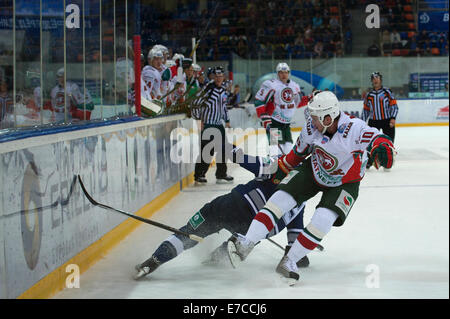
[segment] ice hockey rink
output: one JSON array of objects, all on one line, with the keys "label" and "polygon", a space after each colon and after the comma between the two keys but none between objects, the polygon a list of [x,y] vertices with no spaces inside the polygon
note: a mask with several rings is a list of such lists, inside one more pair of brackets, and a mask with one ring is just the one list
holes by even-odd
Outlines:
[{"label": "ice hockey rink", "polygon": [[[226,299],[243,298],[294,299],[328,298],[449,298],[449,126],[433,126],[429,127],[397,127],[395,144],[398,152],[394,168],[389,172],[371,168],[361,183],[359,196],[345,224],[341,227],[333,228],[323,241],[324,252],[314,251],[309,254],[310,266],[300,270],[300,281],[290,288],[274,270],[283,254],[282,249],[265,240],[255,248],[239,269],[233,269],[230,265],[208,266],[201,264],[209,253],[231,235],[226,231],[210,236],[204,241],[161,267],[141,281],[133,281],[134,266],[148,258],[163,240],[171,234],[167,231],[145,224],[139,227],[86,272],[81,275],[80,288],[64,289],[53,298],[161,298],[168,299],[201,298]],[[233,185],[216,185],[214,176],[215,166],[207,173],[208,185],[188,187],[152,216],[153,220],[177,227],[183,226],[192,215],[208,201],[227,192],[238,183],[244,183],[253,178],[251,174],[234,164],[229,166],[229,173],[236,178]],[[264,138],[249,137],[252,152],[263,153],[266,146]],[[321,194],[308,201],[304,220],[307,225]],[[284,246],[286,242],[286,234],[285,230],[272,239]]]}]

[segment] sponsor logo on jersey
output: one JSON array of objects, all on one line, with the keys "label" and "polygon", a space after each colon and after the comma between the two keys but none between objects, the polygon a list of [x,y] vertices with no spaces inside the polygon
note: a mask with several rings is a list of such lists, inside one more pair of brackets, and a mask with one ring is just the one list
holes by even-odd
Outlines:
[{"label": "sponsor logo on jersey", "polygon": [[328,142],[329,141],[329,137],[325,136],[324,136],[321,142],[321,144],[324,144]]},{"label": "sponsor logo on jersey", "polygon": [[333,171],[337,166],[338,162],[337,158],[332,155],[328,153],[322,148],[316,145],[315,149],[315,153],[317,158],[320,163],[321,166],[328,172]]},{"label": "sponsor logo on jersey", "polygon": [[345,124],[341,124],[338,128],[338,131],[339,133],[343,133],[347,125],[347,123],[343,123]]},{"label": "sponsor logo on jersey", "polygon": [[354,199],[347,191],[343,190],[342,190],[335,204],[339,208],[344,212],[345,216],[347,216],[355,200]]},{"label": "sponsor logo on jersey", "polygon": [[293,100],[294,94],[291,88],[289,87],[285,88],[281,91],[281,98],[283,102],[287,103],[291,103]]},{"label": "sponsor logo on jersey", "polygon": [[203,216],[201,214],[199,210],[189,221],[190,224],[194,230],[198,228],[205,220]]},{"label": "sponsor logo on jersey", "polygon": [[351,128],[353,124],[353,122],[350,122],[347,127],[344,131],[343,136],[345,139],[348,135],[349,131]]}]

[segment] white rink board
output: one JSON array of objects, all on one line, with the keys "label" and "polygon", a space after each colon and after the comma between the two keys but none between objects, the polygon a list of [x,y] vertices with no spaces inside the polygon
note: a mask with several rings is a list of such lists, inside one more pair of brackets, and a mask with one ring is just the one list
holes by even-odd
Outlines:
[{"label": "white rink board", "polygon": [[[449,123],[448,110],[446,116],[440,111],[441,109],[449,106],[449,99],[419,99],[415,100],[409,99],[397,100],[399,111],[396,121],[397,124],[431,123],[445,122]],[[363,105],[363,100],[359,101],[341,101],[340,104],[342,110],[360,118],[362,113]],[[291,126],[295,128],[304,126],[304,108],[296,110]]]},{"label": "white rink board", "polygon": [[[138,282],[131,279],[134,272],[134,265],[147,259],[157,247],[170,233],[148,225],[142,225],[95,265],[81,276],[80,289],[65,289],[54,298],[214,298],[234,299],[239,298],[281,298],[285,299],[330,298],[449,298],[449,126],[439,127],[401,127],[397,129],[396,146],[399,152],[395,165],[391,172],[369,170],[361,184],[360,193],[347,221],[342,227],[334,228],[322,242],[325,252],[314,251],[309,255],[311,263],[309,268],[300,271],[300,283],[294,287],[288,287],[274,271],[283,253],[279,248],[266,241],[257,246],[240,269],[207,266],[200,264],[208,254],[230,235],[225,231],[210,236],[202,243],[162,266],[146,279]],[[185,190],[152,217],[152,219],[180,228],[203,204],[231,189],[231,185],[215,185],[213,168],[207,173],[208,185],[203,187],[192,187]],[[229,173],[235,177],[235,184],[244,183],[251,178],[251,174],[236,166],[232,166]],[[379,269],[379,288],[368,288],[366,283],[372,270]],[[309,222],[319,197],[315,197],[306,205],[305,226]],[[250,153],[264,154],[266,145],[254,145]],[[273,239],[283,245],[287,242],[284,231]]]}]

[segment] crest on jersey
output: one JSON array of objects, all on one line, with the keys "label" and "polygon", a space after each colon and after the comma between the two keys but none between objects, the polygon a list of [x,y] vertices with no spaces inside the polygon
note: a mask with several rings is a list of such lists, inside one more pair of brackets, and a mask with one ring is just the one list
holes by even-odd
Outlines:
[{"label": "crest on jersey", "polygon": [[325,170],[329,172],[333,170],[337,167],[338,162],[337,158],[328,153],[323,149],[320,147],[316,146],[315,151],[317,157],[321,165]]},{"label": "crest on jersey", "polygon": [[294,95],[294,94],[291,88],[289,87],[285,87],[281,92],[281,98],[283,102],[287,103],[291,103],[293,101]]}]

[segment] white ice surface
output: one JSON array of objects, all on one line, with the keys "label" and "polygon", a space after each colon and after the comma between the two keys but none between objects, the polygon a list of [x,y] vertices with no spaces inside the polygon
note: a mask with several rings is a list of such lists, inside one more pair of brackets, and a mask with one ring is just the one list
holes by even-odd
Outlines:
[{"label": "white ice surface", "polygon": [[[309,254],[311,263],[309,268],[300,270],[300,283],[290,288],[274,271],[283,253],[281,249],[266,241],[257,246],[240,268],[206,266],[201,263],[211,251],[230,235],[226,230],[216,234],[162,266],[142,281],[133,281],[134,266],[148,258],[162,241],[170,235],[167,231],[144,224],[126,238],[108,254],[81,276],[80,288],[66,289],[57,294],[56,298],[271,298],[449,298],[449,127],[397,127],[395,143],[399,153],[394,167],[389,173],[371,168],[361,183],[359,196],[346,222],[342,227],[333,228],[322,242],[325,252],[314,251]],[[196,211],[213,198],[229,191],[234,185],[216,185],[214,176],[215,168],[208,171],[208,186],[188,187],[154,215],[151,219],[180,228]],[[229,173],[235,177],[235,185],[249,180],[251,174],[234,165],[230,165]],[[305,226],[309,221],[320,196],[316,196],[308,202],[305,215]],[[377,273],[372,269],[379,269],[379,288],[368,288],[366,284]],[[284,246],[286,242],[285,231],[272,238]],[[258,143],[258,152],[267,147]]]}]

